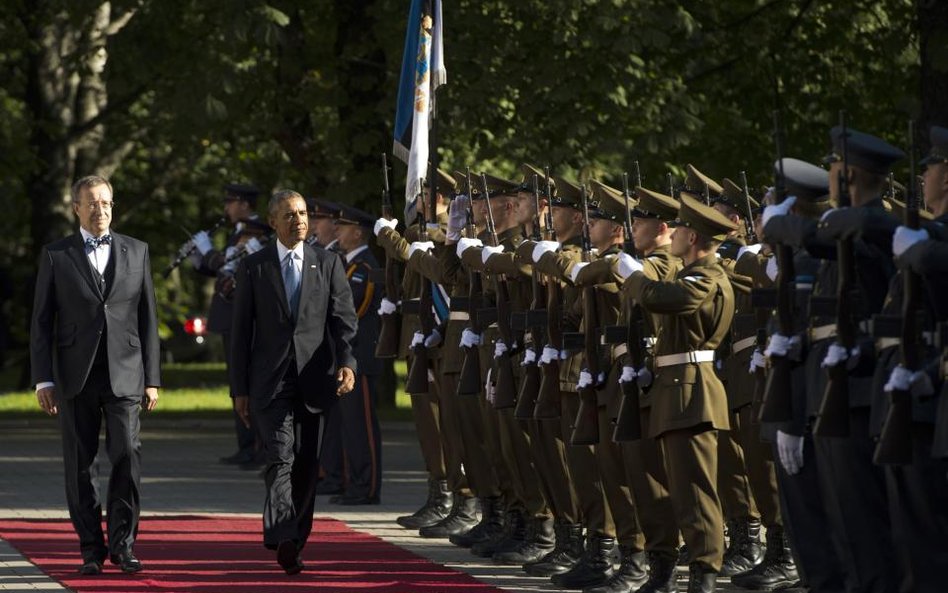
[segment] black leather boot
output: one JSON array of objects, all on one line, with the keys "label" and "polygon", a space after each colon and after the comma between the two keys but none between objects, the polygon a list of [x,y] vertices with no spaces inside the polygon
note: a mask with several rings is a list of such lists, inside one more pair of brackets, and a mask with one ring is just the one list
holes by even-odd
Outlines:
[{"label": "black leather boot", "polygon": [[653,553],[648,553],[649,569],[649,576],[647,581],[638,589],[634,589],[635,593],[678,593],[676,569],[677,560],[677,556],[664,556]]},{"label": "black leather boot", "polygon": [[471,551],[476,557],[492,558],[495,553],[513,550],[524,541],[526,529],[523,511],[519,509],[507,510],[505,518],[505,528],[499,536],[471,546]]},{"label": "black leather boot", "polygon": [[600,585],[584,588],[582,593],[628,593],[637,589],[646,583],[649,575],[646,569],[646,554],[642,551],[637,551],[626,545],[620,545],[621,561],[620,565],[609,580]]},{"label": "black leather boot", "polygon": [[750,570],[762,562],[763,558],[763,549],[760,538],[761,523],[759,519],[750,518],[735,521],[728,524],[728,532],[730,539],[729,544],[725,552],[720,576],[733,576]]},{"label": "black leather boot", "polygon": [[481,499],[481,519],[472,529],[458,534],[450,535],[448,539],[454,545],[465,548],[469,548],[474,544],[488,541],[504,530],[504,509],[499,497],[486,497]]},{"label": "black leather boot", "polygon": [[613,560],[616,544],[615,538],[596,535],[587,538],[586,550],[579,562],[569,571],[552,577],[553,584],[561,588],[570,589],[579,589],[604,584],[614,573]]},{"label": "black leather boot", "polygon": [[578,563],[584,552],[584,543],[581,524],[570,524],[560,523],[555,526],[556,539],[554,549],[539,559],[533,562],[528,562],[523,565],[524,571],[529,575],[539,577],[550,577],[557,574],[565,573]]},{"label": "black leather boot", "polygon": [[512,550],[495,552],[492,558],[496,564],[511,565],[521,565],[538,560],[553,550],[555,546],[554,523],[552,519],[532,518],[527,521],[525,538],[519,546]]},{"label": "black leather boot", "polygon": [[689,579],[687,593],[715,593],[716,589],[716,581],[718,573],[698,563],[691,563],[689,567]]},{"label": "black leather boot", "polygon": [[767,547],[763,562],[747,572],[732,577],[731,581],[734,585],[747,589],[765,591],[773,591],[788,588],[796,585],[799,581],[799,575],[792,556],[788,538],[781,527],[775,526],[767,530]]},{"label": "black leather boot", "polygon": [[453,496],[444,480],[429,480],[428,497],[424,505],[412,514],[398,517],[395,521],[403,527],[410,529],[418,529],[422,527],[432,525],[447,517],[452,508]]},{"label": "black leather boot", "polygon": [[420,528],[419,535],[424,538],[444,538],[469,531],[477,524],[477,500],[473,497],[467,497],[455,496],[452,510],[446,518],[433,525]]}]

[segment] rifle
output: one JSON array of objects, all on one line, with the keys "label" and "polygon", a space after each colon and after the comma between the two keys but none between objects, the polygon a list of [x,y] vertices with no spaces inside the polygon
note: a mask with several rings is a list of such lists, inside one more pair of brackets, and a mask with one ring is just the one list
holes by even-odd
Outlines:
[{"label": "rifle", "polygon": [[[829,380],[821,404],[818,416],[813,429],[814,435],[822,437],[847,437],[849,433],[849,373],[846,361],[841,361],[828,369]],[[837,318],[836,329],[837,333],[836,342],[849,353],[855,345],[857,328],[852,313],[852,303],[857,301],[850,298],[855,288],[855,256],[852,236],[837,241],[838,282],[836,299]],[[838,207],[851,207],[851,200],[848,190],[848,145],[845,112],[841,110],[839,114],[842,137],[842,166],[838,177],[839,197]]]},{"label": "rifle", "polygon": [[[410,394],[427,394],[429,390],[429,381],[428,377],[429,363],[427,348],[423,342],[412,347],[413,358],[406,382],[406,391]],[[420,331],[425,338],[433,333],[434,323],[432,309],[433,304],[432,289],[432,283],[428,278],[422,277],[422,290],[419,301],[419,311]],[[424,207],[419,207],[419,241],[423,242],[428,241],[427,224],[427,218]],[[420,182],[421,191],[417,200],[424,200],[424,185]],[[432,194],[436,191],[435,184],[436,174],[429,187]],[[434,198],[431,201],[432,211],[434,210]]]},{"label": "rifle", "polygon": [[[540,343],[546,318],[545,301],[546,297],[545,290],[539,273],[534,266],[532,273],[532,299],[530,310],[525,313],[525,324],[531,333],[535,353],[543,349]],[[523,420],[532,419],[540,386],[541,378],[540,368],[536,363],[524,364],[523,377],[517,399],[517,403],[514,413],[515,418]],[[540,201],[537,174],[533,175],[533,190],[535,206],[535,213],[533,225],[532,241],[538,241],[542,240],[540,220]]]},{"label": "rifle", "polygon": [[[614,442],[622,442],[640,440],[642,436],[640,410],[640,391],[637,381],[622,383],[623,398],[618,411],[612,436]],[[636,303],[629,303],[627,309],[628,315],[625,341],[633,369],[641,369],[644,365],[645,354],[642,338],[644,334],[642,324],[641,309]],[[635,250],[631,235],[631,214],[628,175],[623,174],[623,190],[625,199],[627,235],[624,250],[630,255],[635,256]],[[642,186],[637,160],[635,164],[636,186]]]},{"label": "rifle", "polygon": [[[511,311],[508,282],[506,277],[501,274],[494,274],[496,298],[496,312],[499,336],[508,348],[500,357],[494,357],[494,366],[495,396],[493,404],[494,409],[506,409],[515,407],[516,403],[517,388],[513,370],[513,362],[511,354],[516,341],[511,324]],[[486,175],[482,171],[481,180],[487,212],[487,229],[492,243],[495,247],[501,245],[495,227]]]},{"label": "rifle", "polygon": [[[460,396],[478,395],[483,387],[479,352],[476,346],[464,347],[465,352],[458,384],[457,393]],[[469,272],[469,293],[468,298],[469,326],[472,332],[481,335],[484,330],[484,324],[479,313],[484,303],[484,298],[481,273],[472,268]],[[468,198],[468,222],[466,234],[470,238],[476,238],[477,234],[473,211],[473,186],[471,181],[470,168],[466,172],[466,178]]]},{"label": "rifle", "polygon": [[[163,272],[163,277],[166,278],[170,275],[172,271],[182,264],[184,260],[188,258],[197,248],[193,240],[188,239],[180,248],[174,260],[170,262],[166,269]],[[228,217],[222,216],[207,232],[208,235],[213,235],[221,226],[227,222]]]},{"label": "rifle", "polygon": [[[401,312],[397,310],[393,313],[380,316],[380,332],[374,356],[381,359],[394,358],[398,355],[398,349],[401,330]],[[397,305],[400,299],[400,290],[396,260],[386,253],[384,272],[384,284],[386,298]],[[394,218],[394,212],[390,194],[388,171],[387,155],[382,152],[382,175],[383,179],[382,202],[382,217],[390,220]]]},{"label": "rifle", "polygon": [[669,196],[673,198],[677,198],[675,191],[674,183],[674,179],[672,173],[668,172],[666,177],[667,179],[667,184],[668,188]]},{"label": "rifle", "polygon": [[[583,288],[584,357],[586,362],[586,369],[592,377],[592,383],[579,389],[580,404],[573,425],[570,444],[575,446],[599,444],[598,389],[604,384],[600,379],[600,366],[599,337],[597,332],[598,316],[596,286],[590,285]],[[587,185],[582,184],[584,227],[582,238],[582,262],[590,263],[592,249],[589,224]]]},{"label": "rifle", "polygon": [[751,206],[751,198],[748,185],[747,176],[745,171],[741,171],[740,174],[742,186],[747,212],[747,216],[745,219],[745,225],[749,244],[750,243],[757,243],[758,239],[754,231],[754,217],[753,210]]},{"label": "rifle", "polygon": [[[539,392],[534,410],[534,419],[555,419],[560,417],[561,411],[561,394],[559,376],[559,359],[542,365],[542,375]],[[551,278],[547,285],[547,344],[558,351],[562,350],[563,337],[561,324],[562,308],[562,288],[557,280]],[[552,219],[552,208],[548,208],[546,216],[548,240],[556,241],[556,235]],[[547,194],[552,199],[549,167],[545,167],[545,179]]]},{"label": "rifle", "polygon": [[[911,464],[913,459],[912,448],[912,397],[910,391],[892,390],[890,405],[874,455],[874,462],[878,464]],[[905,369],[915,372],[921,365],[921,352],[917,322],[920,305],[920,279],[917,273],[909,269],[901,270],[904,288],[900,350],[900,363]],[[915,176],[915,155],[914,122],[910,121],[908,126],[910,166],[910,181],[906,197],[903,224],[914,231],[920,227],[919,199],[914,180]],[[890,175],[890,186],[894,196],[894,183]]]},{"label": "rifle", "polygon": [[[763,422],[787,422],[793,417],[792,398],[792,378],[793,362],[789,356],[772,355],[770,372],[767,376],[759,418]],[[776,281],[776,303],[778,327],[781,334],[789,338],[795,334],[795,323],[794,314],[795,274],[793,249],[787,245],[777,243],[774,247],[778,268],[778,275]],[[783,142],[778,109],[773,111],[775,147],[777,154],[777,163],[774,188],[775,203],[780,204],[787,198],[785,188],[783,164]]]}]

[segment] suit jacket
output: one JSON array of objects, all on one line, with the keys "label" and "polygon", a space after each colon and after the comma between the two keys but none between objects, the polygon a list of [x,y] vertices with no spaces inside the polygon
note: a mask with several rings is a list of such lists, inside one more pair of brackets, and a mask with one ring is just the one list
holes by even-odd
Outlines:
[{"label": "suit jacket", "polygon": [[230,366],[231,394],[248,396],[257,408],[265,407],[273,398],[291,360],[295,360],[298,376],[298,386],[309,404],[325,410],[336,401],[336,369],[343,366],[357,370],[351,346],[358,324],[343,262],[337,254],[304,244],[300,300],[297,319],[292,317],[286,297],[276,243],[274,240],[261,250],[245,258],[238,267],[231,332],[231,362]]},{"label": "suit jacket", "polygon": [[61,397],[72,398],[81,391],[89,375],[100,339],[104,337],[107,348],[109,375],[113,391],[119,397],[142,397],[145,386],[160,386],[160,368],[159,341],[155,299],[147,243],[112,232],[111,257],[114,268],[113,278],[104,295],[95,281],[82,236],[78,233],[45,246],[40,255],[35,289],[31,334],[31,363],[33,384],[53,380]]}]

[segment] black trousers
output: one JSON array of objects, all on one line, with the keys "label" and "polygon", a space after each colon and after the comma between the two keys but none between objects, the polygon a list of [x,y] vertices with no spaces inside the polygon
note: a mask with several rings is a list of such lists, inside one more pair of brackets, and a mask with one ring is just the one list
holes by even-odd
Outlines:
[{"label": "black trousers", "polygon": [[341,440],[348,471],[348,481],[345,494],[348,496],[371,497],[380,495],[382,466],[380,427],[376,411],[378,397],[375,382],[376,377],[370,377],[360,373],[356,375],[354,390],[340,397],[331,414],[329,423],[341,425]]},{"label": "black trousers", "polygon": [[[828,526],[827,514],[821,493],[820,478],[821,467],[818,462],[811,433],[806,432],[803,449],[803,466],[796,475],[789,475],[778,461],[775,465],[784,528],[791,542],[795,560],[802,580],[812,593],[843,593],[845,589],[845,577],[839,556],[845,545]],[[773,444],[774,457],[778,459],[776,444]]]},{"label": "black trousers", "polygon": [[[80,541],[80,549],[84,561],[94,560],[102,561],[110,551],[112,555],[131,549],[137,535],[140,507],[140,473],[141,457],[140,422],[141,398],[116,397],[112,390],[106,365],[99,363],[94,366],[82,391],[73,398],[59,398],[59,415],[62,435],[66,493],[69,514]],[[112,467],[108,485],[106,504],[108,547],[101,527],[102,507],[98,485],[98,469],[97,456],[103,416],[105,420],[106,452]]]},{"label": "black trousers", "polygon": [[315,489],[318,479],[320,433],[323,415],[307,409],[297,385],[295,370],[292,361],[277,395],[267,406],[255,410],[263,439],[266,458],[265,482],[266,492],[263,520],[264,546],[275,550],[281,541],[291,540],[302,550],[312,529],[315,500]]}]

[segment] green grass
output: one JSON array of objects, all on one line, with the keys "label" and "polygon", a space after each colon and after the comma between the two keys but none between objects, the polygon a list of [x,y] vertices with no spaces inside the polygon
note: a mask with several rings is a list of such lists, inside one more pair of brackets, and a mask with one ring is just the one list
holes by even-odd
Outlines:
[{"label": "green grass", "polygon": [[[193,415],[199,417],[230,415],[231,401],[226,384],[226,377],[223,363],[202,363],[198,364],[168,364],[162,366],[162,378],[165,385],[160,392],[159,404],[153,414],[170,417]],[[0,395],[0,417],[38,417],[45,414],[40,410],[34,391],[18,391]],[[396,362],[395,368],[400,388],[396,394],[396,408],[384,407],[378,410],[381,420],[409,420],[411,416],[410,396],[402,389],[406,373],[405,362]]]}]

